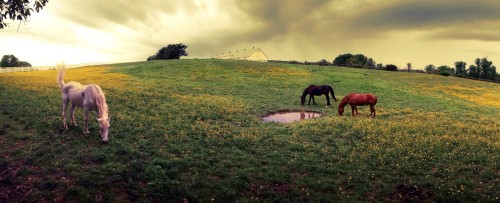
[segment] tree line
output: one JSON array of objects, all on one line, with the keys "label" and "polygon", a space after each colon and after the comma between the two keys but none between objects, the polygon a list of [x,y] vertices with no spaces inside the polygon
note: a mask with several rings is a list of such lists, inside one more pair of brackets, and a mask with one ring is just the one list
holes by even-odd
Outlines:
[{"label": "tree line", "polygon": [[[496,81],[500,81],[500,76],[497,72],[493,62],[484,57],[485,58],[477,58],[474,63],[467,68],[466,62],[460,61],[455,62],[455,67],[451,67],[444,65],[437,67],[431,64],[428,65],[424,68],[425,72],[432,74],[437,74],[445,76],[451,76],[475,78]],[[398,71],[399,69],[396,65],[390,64],[384,65],[381,63],[376,63],[374,59],[363,55],[364,54],[352,54],[348,53],[346,54],[342,54],[338,56],[330,63],[325,59],[320,60],[317,64],[324,66],[331,65],[349,67],[374,69],[392,71]],[[411,63],[407,63],[407,71],[413,71]],[[422,70],[416,70],[416,72],[423,72]]]},{"label": "tree line", "polygon": [[425,67],[425,72],[433,74],[438,74],[446,76],[450,76],[466,77],[496,81],[500,81],[500,75],[497,73],[496,68],[493,64],[494,63],[485,57],[481,59],[476,57],[475,64],[471,64],[467,69],[466,62],[460,61],[455,62],[455,68],[444,65],[436,68],[433,64],[430,64]]},{"label": "tree line", "polygon": [[1,60],[0,63],[0,67],[4,68],[11,67],[30,67],[33,66],[29,63],[24,61],[20,61],[18,58],[13,55],[4,55]]},{"label": "tree line", "polygon": [[[355,54],[345,53],[347,54],[342,54],[336,57],[331,64],[331,65],[348,67],[361,68],[375,69],[380,70],[394,71],[398,71],[398,67],[396,65],[392,64],[388,64],[384,66],[382,63],[376,63],[376,61],[372,58],[370,58],[362,54]],[[327,60],[323,59],[323,63]]]}]

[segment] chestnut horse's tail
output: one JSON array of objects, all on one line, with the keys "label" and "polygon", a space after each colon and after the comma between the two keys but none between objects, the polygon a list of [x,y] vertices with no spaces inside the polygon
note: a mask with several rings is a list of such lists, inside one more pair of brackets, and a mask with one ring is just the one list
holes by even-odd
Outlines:
[{"label": "chestnut horse's tail", "polygon": [[328,86],[330,93],[332,96],[335,102],[336,101],[338,100],[335,98],[335,95],[332,87],[328,85]]}]

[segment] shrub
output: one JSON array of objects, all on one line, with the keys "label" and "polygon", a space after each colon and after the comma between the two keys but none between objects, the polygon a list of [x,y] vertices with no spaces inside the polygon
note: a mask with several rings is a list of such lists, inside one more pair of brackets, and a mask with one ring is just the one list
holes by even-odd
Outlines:
[{"label": "shrub", "polygon": [[437,68],[438,75],[439,74],[445,76],[449,76],[453,74],[456,71],[448,66],[444,65]]},{"label": "shrub", "polygon": [[398,71],[398,67],[397,66],[392,64],[387,64],[385,69],[388,71]]},{"label": "shrub", "polygon": [[323,66],[328,66],[331,64],[325,59],[323,59],[319,61],[318,64],[318,65]]},{"label": "shrub", "polygon": [[430,74],[435,74],[436,72],[436,67],[432,64],[430,64],[425,67],[425,71]]}]

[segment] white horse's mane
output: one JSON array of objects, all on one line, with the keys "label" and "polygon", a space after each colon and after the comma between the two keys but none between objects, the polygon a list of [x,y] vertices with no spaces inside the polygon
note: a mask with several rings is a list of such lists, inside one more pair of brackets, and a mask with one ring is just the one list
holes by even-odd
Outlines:
[{"label": "white horse's mane", "polygon": [[91,88],[92,94],[91,96],[95,97],[96,104],[98,108],[98,118],[101,119],[107,119],[108,117],[108,107],[106,101],[105,95],[99,85],[97,85],[91,84],[93,85],[88,85],[93,88]]}]

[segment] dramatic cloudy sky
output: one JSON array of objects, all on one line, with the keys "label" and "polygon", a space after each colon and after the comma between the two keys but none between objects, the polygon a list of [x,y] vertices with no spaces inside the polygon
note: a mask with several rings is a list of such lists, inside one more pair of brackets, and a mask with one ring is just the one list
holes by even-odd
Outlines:
[{"label": "dramatic cloudy sky", "polygon": [[142,61],[166,44],[181,43],[187,44],[189,57],[208,58],[218,53],[253,47],[261,47],[270,59],[284,60],[315,61],[325,59],[332,61],[335,56],[345,53],[361,53],[375,59],[377,63],[394,64],[403,67],[410,61],[416,69],[429,64],[453,66],[459,60],[472,64],[475,58],[487,57],[498,67],[500,63],[500,0],[212,0],[184,0],[180,1],[156,0],[129,1],[125,0],[50,0],[45,9],[31,17],[28,23],[10,22],[10,26],[0,31],[0,55],[12,54],[35,65],[53,65],[62,61],[68,64],[81,63]]}]

